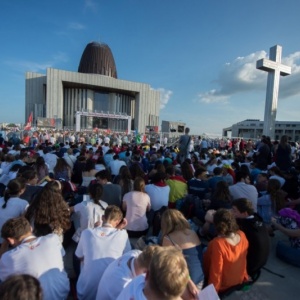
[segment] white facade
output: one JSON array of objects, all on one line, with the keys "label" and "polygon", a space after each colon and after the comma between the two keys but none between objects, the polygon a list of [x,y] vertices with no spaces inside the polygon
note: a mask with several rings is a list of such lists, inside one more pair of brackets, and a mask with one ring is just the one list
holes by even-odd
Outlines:
[{"label": "white facade", "polygon": [[[263,134],[263,130],[264,122],[257,119],[248,119],[243,121],[242,121],[232,125],[232,126],[223,129],[223,136],[228,138],[230,131],[232,138],[238,137],[246,139],[255,139],[260,138]],[[290,121],[275,121],[275,133],[274,140],[280,140],[281,136],[286,135],[290,138],[291,141],[300,141],[300,122]]]},{"label": "white facade", "polygon": [[166,136],[170,138],[176,137],[180,136],[184,134],[185,126],[186,128],[186,123],[180,122],[166,121],[162,121],[161,128],[161,132]]},{"label": "white facade", "polygon": [[[33,123],[38,117],[63,119],[63,126],[70,128],[75,128],[75,115],[76,111],[85,111],[120,114],[131,116],[132,122],[132,130],[138,130],[138,132],[145,132],[146,126],[158,126],[159,122],[160,98],[160,93],[154,90],[147,84],[116,79],[108,76],[65,71],[51,68],[47,68],[46,75],[29,72],[26,73],[26,94],[25,121],[33,110]],[[126,121],[122,120],[118,120],[108,119],[108,124],[105,124],[110,130],[121,131],[127,127]],[[88,117],[81,122],[83,128],[93,128],[93,119]],[[104,120],[99,120],[100,123]]]}]

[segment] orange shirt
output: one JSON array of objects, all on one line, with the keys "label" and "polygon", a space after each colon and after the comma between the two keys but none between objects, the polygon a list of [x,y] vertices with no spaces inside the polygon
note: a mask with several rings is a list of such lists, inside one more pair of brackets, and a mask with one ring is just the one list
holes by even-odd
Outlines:
[{"label": "orange shirt", "polygon": [[241,238],[239,243],[234,246],[228,243],[224,237],[217,237],[212,240],[208,245],[207,251],[204,252],[204,272],[207,279],[208,277],[208,284],[213,284],[217,292],[222,292],[235,285],[240,284],[248,280],[248,275],[246,269],[246,259],[248,247],[248,241],[245,235],[241,230],[237,232]]}]

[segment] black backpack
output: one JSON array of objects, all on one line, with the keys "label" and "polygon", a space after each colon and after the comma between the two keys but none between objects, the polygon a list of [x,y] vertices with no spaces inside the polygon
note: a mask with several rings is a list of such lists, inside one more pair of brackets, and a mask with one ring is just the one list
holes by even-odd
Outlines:
[{"label": "black backpack", "polygon": [[202,202],[198,196],[192,194],[188,194],[183,199],[179,211],[184,215],[186,219],[190,219],[196,216],[196,212],[198,208],[199,204],[200,206]]},{"label": "black backpack", "polygon": [[160,232],[161,228],[161,219],[163,212],[169,207],[165,206],[162,206],[158,211],[154,212],[153,223],[152,221],[153,230],[153,234],[154,236],[158,236]]}]

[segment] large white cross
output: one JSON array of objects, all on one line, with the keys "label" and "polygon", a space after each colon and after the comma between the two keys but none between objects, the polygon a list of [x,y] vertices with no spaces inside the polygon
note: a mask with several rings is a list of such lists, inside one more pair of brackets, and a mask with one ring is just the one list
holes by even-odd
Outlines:
[{"label": "large white cross", "polygon": [[268,72],[267,88],[266,95],[265,109],[264,120],[263,134],[270,137],[271,139],[275,139],[275,122],[276,118],[278,97],[279,87],[280,75],[285,76],[291,74],[291,67],[281,64],[282,47],[280,45],[276,45],[270,48],[270,52],[269,59],[261,59],[257,61],[256,68]]}]

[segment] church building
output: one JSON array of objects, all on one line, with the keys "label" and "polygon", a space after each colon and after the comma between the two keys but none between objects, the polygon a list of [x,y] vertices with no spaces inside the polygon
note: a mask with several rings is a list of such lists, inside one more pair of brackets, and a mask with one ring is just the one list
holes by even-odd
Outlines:
[{"label": "church building", "polygon": [[96,128],[122,132],[129,130],[136,130],[140,132],[145,132],[146,126],[159,126],[160,94],[148,84],[117,79],[117,71],[113,55],[108,45],[92,42],[87,45],[82,55],[77,72],[48,68],[45,74],[30,72],[26,73],[25,119],[33,112],[33,124],[40,126],[53,125],[58,128],[67,128],[73,130],[91,129]]}]

